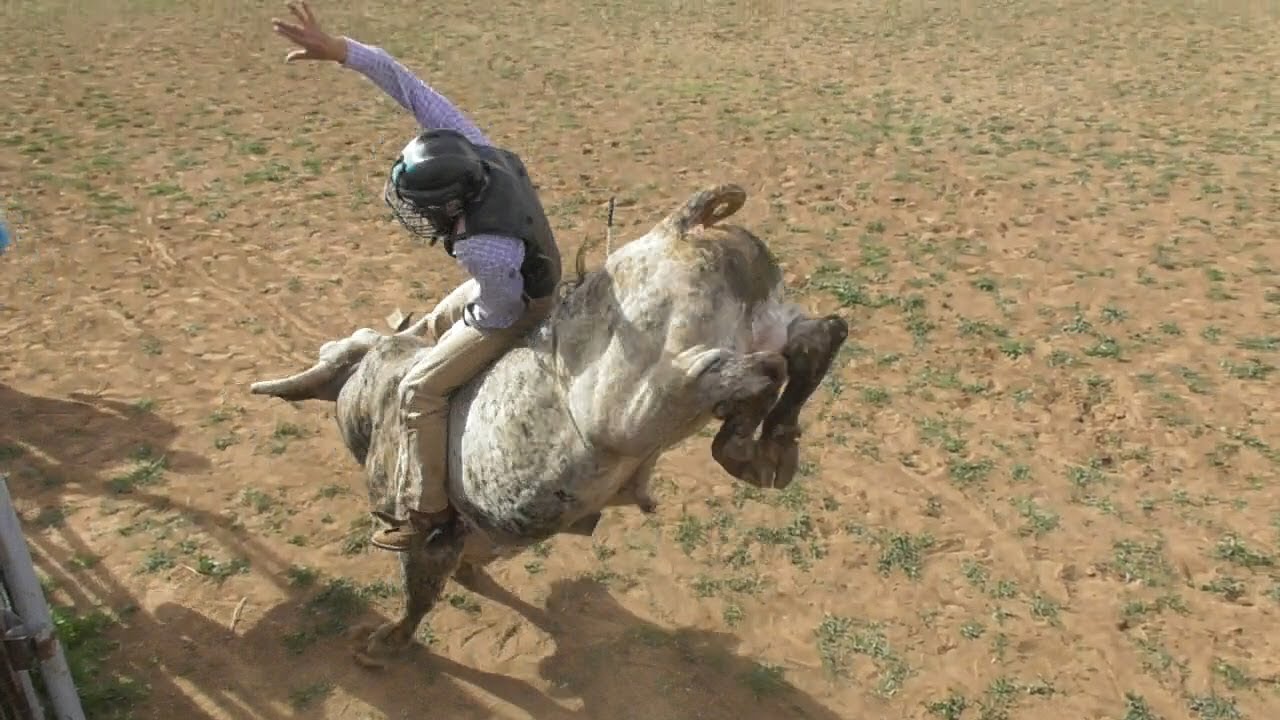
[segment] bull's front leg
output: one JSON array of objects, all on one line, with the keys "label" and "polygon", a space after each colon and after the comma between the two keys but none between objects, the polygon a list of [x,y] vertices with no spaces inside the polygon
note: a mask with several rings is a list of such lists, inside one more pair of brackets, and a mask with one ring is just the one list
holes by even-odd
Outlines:
[{"label": "bull's front leg", "polygon": [[438,601],[448,580],[459,567],[467,532],[462,522],[454,518],[445,529],[427,541],[421,536],[415,536],[409,549],[401,555],[402,574],[405,594],[405,606],[401,620],[385,623],[372,632],[363,648],[357,651],[356,660],[362,665],[375,668],[384,665],[379,657],[402,650],[409,645],[423,619],[433,608]]},{"label": "bull's front leg", "polygon": [[833,361],[848,334],[848,323],[836,315],[819,318],[796,318],[788,328],[788,340],[782,351],[787,360],[788,380],[784,391],[764,420],[759,448],[758,462],[773,469],[775,487],[786,487],[793,479],[799,464],[799,416],[804,406],[828,372]]},{"label": "bull's front leg", "polygon": [[[821,382],[848,333],[847,323],[836,315],[817,319],[797,318],[788,328],[788,338],[781,354],[785,362],[786,386],[779,398],[777,384],[755,394],[745,394],[725,405],[725,412],[719,414],[725,421],[712,443],[712,453],[717,462],[734,477],[760,487],[785,488],[793,479],[798,467],[799,415],[805,403]],[[763,353],[744,356],[736,365],[729,368],[728,377],[748,378],[752,375],[749,360]],[[756,370],[756,377],[774,378],[768,370]],[[755,435],[762,422],[761,437],[757,440]]]},{"label": "bull's front leg", "polygon": [[764,352],[745,354],[725,352],[700,374],[698,391],[711,402],[712,413],[724,422],[712,442],[712,457],[734,477],[757,486],[772,486],[774,470],[771,465],[761,462],[755,433],[778,398],[788,372],[786,358],[780,354]]},{"label": "bull's front leg", "polygon": [[645,459],[633,472],[630,478],[606,504],[607,507],[629,506],[634,505],[647,515],[657,511],[657,502],[653,499],[651,491],[652,478],[658,460],[661,456],[662,452],[655,452]]}]

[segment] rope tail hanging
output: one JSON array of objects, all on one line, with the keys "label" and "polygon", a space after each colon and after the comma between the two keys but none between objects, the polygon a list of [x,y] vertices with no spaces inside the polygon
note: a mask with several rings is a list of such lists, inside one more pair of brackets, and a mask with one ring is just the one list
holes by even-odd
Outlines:
[{"label": "rope tail hanging", "polygon": [[[586,274],[586,254],[600,244],[598,235],[596,239],[590,239],[580,244],[574,258],[574,269],[576,277],[573,281],[568,281],[563,284],[566,290],[571,291],[583,282]],[[607,215],[607,222],[605,242],[606,250],[606,260],[611,251],[613,232],[613,224],[616,198],[612,195],[609,200]]]},{"label": "rope tail hanging", "polygon": [[609,201],[607,217],[606,236],[606,260],[611,253],[611,249],[613,236],[613,231],[615,207],[615,197],[611,196]]}]

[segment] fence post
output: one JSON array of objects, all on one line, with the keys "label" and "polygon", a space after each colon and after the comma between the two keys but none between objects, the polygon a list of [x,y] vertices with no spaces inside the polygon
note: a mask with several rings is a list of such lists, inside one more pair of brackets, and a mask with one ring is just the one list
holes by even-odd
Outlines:
[{"label": "fence post", "polygon": [[64,653],[55,633],[47,603],[39,583],[29,551],[7,486],[7,475],[0,473],[0,567],[15,610],[26,625],[35,631],[41,662],[41,677],[48,692],[51,705],[57,720],[86,720]]}]

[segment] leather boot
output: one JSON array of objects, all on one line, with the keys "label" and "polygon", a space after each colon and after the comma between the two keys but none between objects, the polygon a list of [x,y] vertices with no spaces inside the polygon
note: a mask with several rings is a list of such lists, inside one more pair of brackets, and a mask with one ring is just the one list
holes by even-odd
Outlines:
[{"label": "leather boot", "polygon": [[376,547],[395,552],[404,552],[408,550],[416,537],[425,537],[424,542],[429,542],[436,533],[444,529],[453,514],[451,508],[434,513],[426,513],[410,510],[408,521],[402,520],[395,521],[390,527],[373,534],[370,542]]}]

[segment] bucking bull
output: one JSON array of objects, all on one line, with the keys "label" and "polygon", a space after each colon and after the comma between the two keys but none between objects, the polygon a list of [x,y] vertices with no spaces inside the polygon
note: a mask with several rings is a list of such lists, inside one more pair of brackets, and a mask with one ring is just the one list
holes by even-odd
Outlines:
[{"label": "bucking bull", "polygon": [[[642,236],[607,255],[602,268],[582,275],[546,321],[452,397],[450,415],[448,492],[458,518],[441,533],[420,540],[401,556],[406,601],[402,618],[374,629],[358,658],[364,661],[407,646],[453,574],[472,574],[497,557],[508,557],[556,533],[591,534],[605,506],[634,505],[646,513],[656,510],[647,486],[660,456],[714,419],[723,421],[711,445],[713,458],[732,476],[757,487],[785,488],[798,470],[799,412],[826,374],[849,329],[839,316],[813,317],[785,299],[782,272],[763,241],[742,226],[717,224],[741,209],[746,191],[731,183],[699,192]],[[405,471],[408,445],[396,388],[427,343],[413,327],[388,336],[364,327],[346,338],[322,345],[316,365],[288,378],[254,383],[250,392],[293,400],[336,401],[336,420],[346,446],[365,470],[369,501],[375,515],[393,510],[394,474]]]}]

